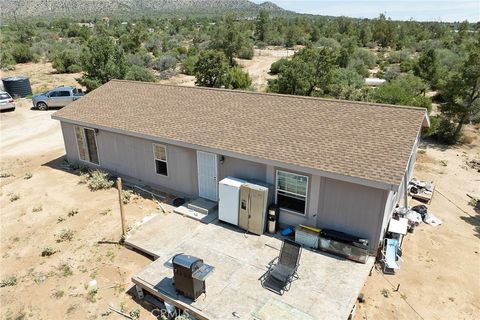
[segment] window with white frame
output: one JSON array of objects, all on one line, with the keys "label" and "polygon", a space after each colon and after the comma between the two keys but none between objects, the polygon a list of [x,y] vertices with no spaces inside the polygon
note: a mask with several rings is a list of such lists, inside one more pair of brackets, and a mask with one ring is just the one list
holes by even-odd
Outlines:
[{"label": "window with white frame", "polygon": [[167,158],[166,151],[166,147],[162,145],[154,144],[153,145],[153,152],[154,156],[156,173],[160,175],[168,176]]},{"label": "window with white frame", "polygon": [[78,126],[75,126],[75,133],[76,137],[79,156],[80,160],[92,163],[98,165],[99,163],[98,151],[97,146],[95,130],[90,128],[86,128]]},{"label": "window with white frame", "polygon": [[276,175],[276,203],[281,209],[305,215],[307,198],[308,177],[303,175],[277,170]]}]

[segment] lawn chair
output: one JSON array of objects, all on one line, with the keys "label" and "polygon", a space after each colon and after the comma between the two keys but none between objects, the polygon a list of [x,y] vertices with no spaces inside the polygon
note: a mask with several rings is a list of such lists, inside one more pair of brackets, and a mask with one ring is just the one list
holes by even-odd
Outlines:
[{"label": "lawn chair", "polygon": [[297,270],[298,269],[301,252],[301,245],[290,240],[287,239],[283,241],[279,256],[269,263],[269,268],[265,274],[260,279],[263,287],[280,295],[283,295],[285,291],[289,290],[292,281],[298,279]]},{"label": "lawn chair", "polygon": [[384,243],[384,247],[382,253],[382,261],[384,265],[384,273],[395,274],[395,270],[400,269],[399,262],[404,260],[399,256],[399,244],[397,239],[392,239],[386,238]]}]

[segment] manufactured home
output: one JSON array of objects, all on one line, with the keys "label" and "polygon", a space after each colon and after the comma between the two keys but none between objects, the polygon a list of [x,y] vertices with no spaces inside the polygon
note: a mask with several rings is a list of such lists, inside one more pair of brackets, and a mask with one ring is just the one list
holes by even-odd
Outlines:
[{"label": "manufactured home", "polygon": [[261,181],[273,185],[273,200],[280,209],[279,219],[282,225],[306,225],[319,228],[329,228],[368,239],[372,253],[379,247],[394,208],[403,196],[404,185],[411,177],[422,127],[429,126],[429,121],[425,109],[409,107],[285,95],[166,85],[128,81],[113,80],[57,112],[51,117],[60,121],[68,160],[103,169],[120,176],[182,196],[218,201],[218,184],[225,177]]}]

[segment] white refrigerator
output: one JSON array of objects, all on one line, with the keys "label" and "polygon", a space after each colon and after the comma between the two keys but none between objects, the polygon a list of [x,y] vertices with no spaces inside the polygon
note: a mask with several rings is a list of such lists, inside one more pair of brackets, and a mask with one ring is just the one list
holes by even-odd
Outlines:
[{"label": "white refrigerator", "polygon": [[239,212],[240,190],[241,186],[247,182],[244,180],[232,177],[226,177],[219,182],[219,193],[218,216],[219,220],[238,226],[239,222]]}]

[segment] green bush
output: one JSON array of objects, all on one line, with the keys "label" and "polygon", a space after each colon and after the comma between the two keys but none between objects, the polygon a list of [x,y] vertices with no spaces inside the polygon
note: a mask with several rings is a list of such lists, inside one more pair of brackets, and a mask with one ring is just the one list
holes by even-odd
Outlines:
[{"label": "green bush", "polygon": [[16,61],[11,52],[7,50],[4,48],[3,47],[0,53],[0,67],[3,68],[9,68],[15,65],[16,63]]},{"label": "green bush", "polygon": [[82,71],[82,67],[81,66],[77,64],[72,64],[74,65],[70,65],[67,69],[67,73],[80,73]]},{"label": "green bush", "polygon": [[455,144],[460,138],[461,134],[455,136],[455,131],[456,127],[455,124],[446,118],[441,116],[430,116],[430,128],[424,129],[422,133],[423,137],[430,137],[435,139],[441,142],[449,144]]},{"label": "green bush", "polygon": [[282,67],[286,65],[288,63],[288,59],[284,58],[281,59],[273,63],[272,64],[270,68],[270,73],[274,75],[280,73]]},{"label": "green bush", "polygon": [[128,71],[125,77],[125,79],[130,80],[148,82],[155,82],[156,79],[155,76],[150,69],[143,67],[135,65],[132,65]]},{"label": "green bush", "polygon": [[416,65],[417,61],[414,59],[406,59],[400,63],[400,71],[404,73],[408,72],[414,69]]},{"label": "green bush", "polygon": [[365,66],[366,65],[369,68],[373,68],[375,65],[377,61],[377,57],[374,53],[367,49],[361,48],[356,48],[352,56],[353,59],[361,60]]},{"label": "green bush", "polygon": [[12,48],[11,54],[14,59],[17,63],[24,63],[34,61],[35,59],[33,52],[31,50],[30,46],[23,44],[19,43],[21,44],[15,44]]},{"label": "green bush", "polygon": [[78,65],[80,62],[80,57],[78,53],[73,50],[69,49],[64,49],[63,51],[57,52],[52,60],[52,67],[56,69],[60,73],[73,73],[80,72],[82,68]]},{"label": "green bush", "polygon": [[238,53],[238,57],[242,59],[246,59],[250,60],[253,58],[254,54],[254,50],[253,46],[249,45],[251,46],[245,46],[240,49]]},{"label": "green bush", "polygon": [[153,67],[155,69],[160,71],[171,70],[175,69],[177,61],[175,57],[171,55],[165,55],[158,58]]},{"label": "green bush", "polygon": [[191,55],[193,56],[189,56],[182,60],[181,71],[183,73],[187,75],[194,75],[194,67],[198,60],[198,55]]},{"label": "green bush", "polygon": [[249,72],[244,72],[240,67],[236,66],[229,70],[228,77],[228,87],[232,89],[247,89],[251,87],[252,81],[248,73]]}]

